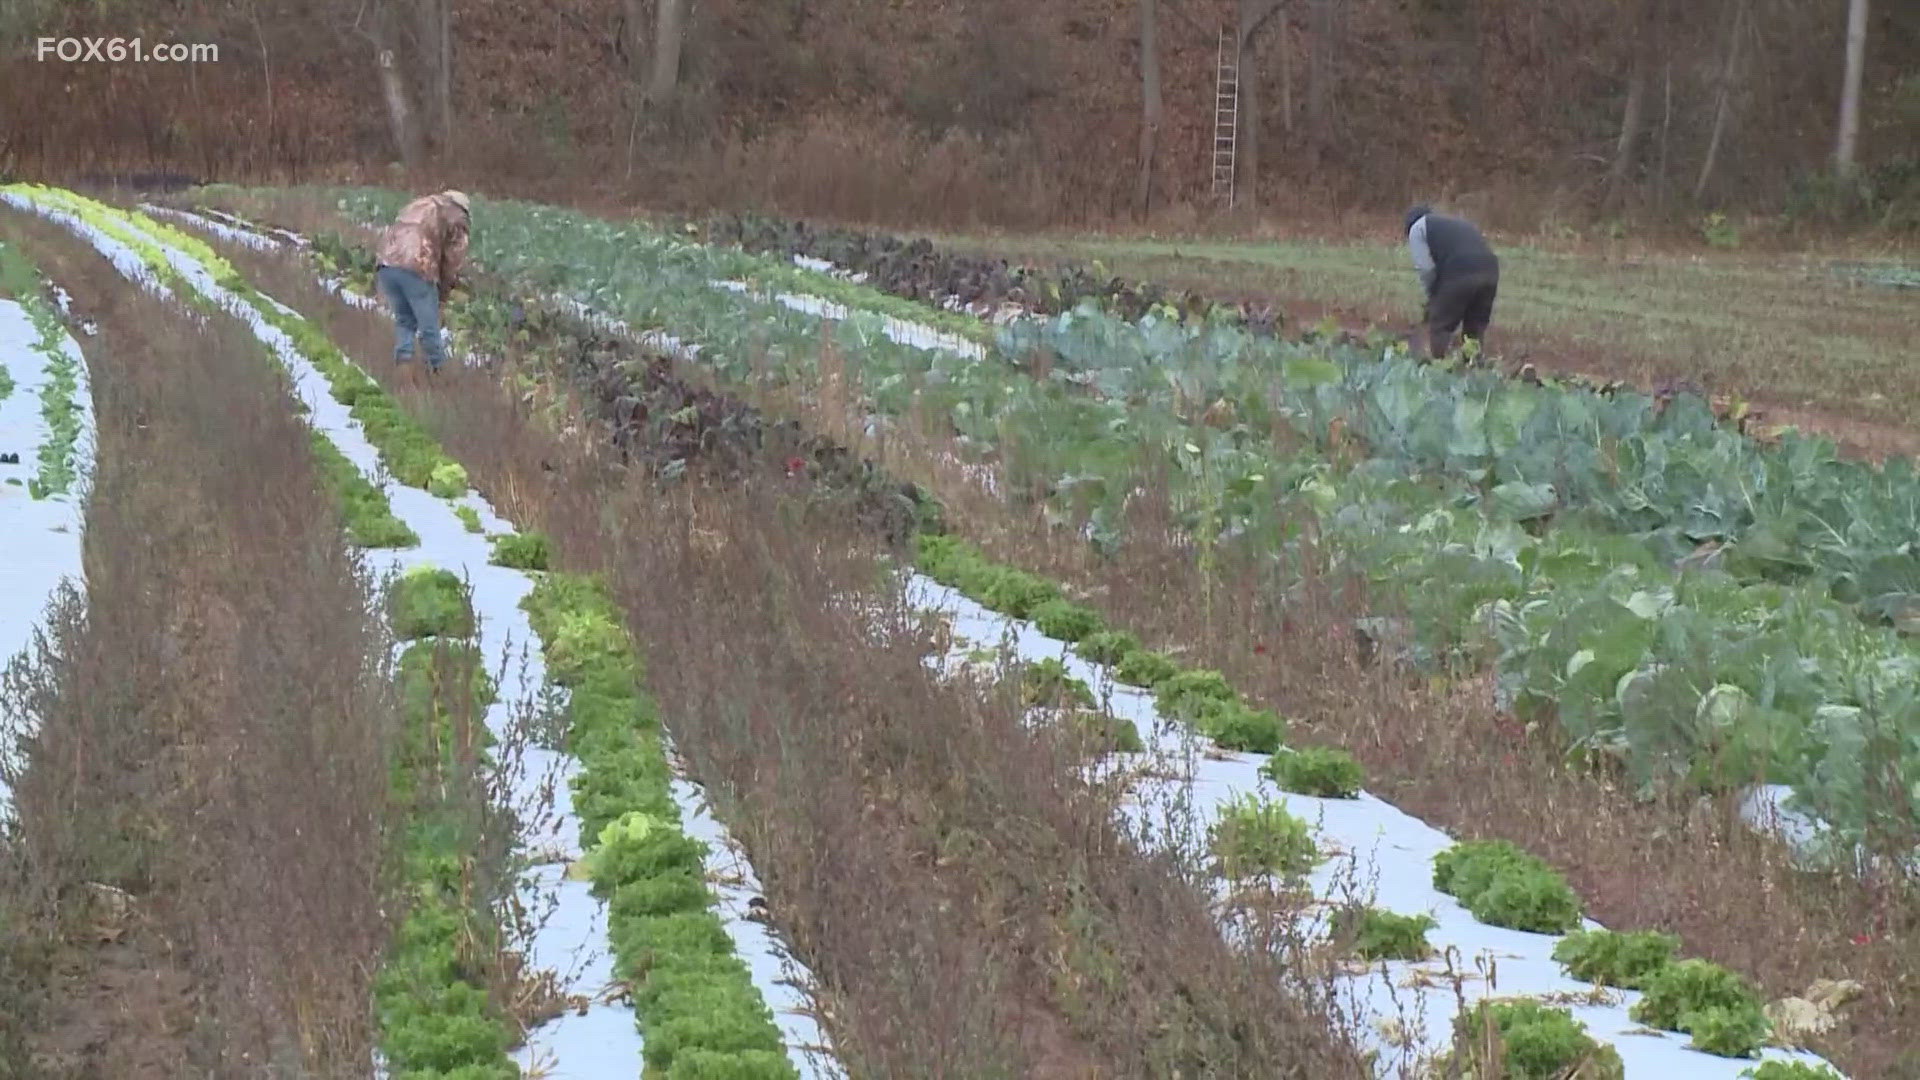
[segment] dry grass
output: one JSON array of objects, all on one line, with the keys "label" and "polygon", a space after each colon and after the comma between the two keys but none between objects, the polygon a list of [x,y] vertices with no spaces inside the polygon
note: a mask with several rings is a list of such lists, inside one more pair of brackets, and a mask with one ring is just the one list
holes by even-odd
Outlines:
[{"label": "dry grass", "polygon": [[[1017,701],[1000,689],[939,684],[922,665],[928,635],[883,582],[875,540],[837,500],[782,480],[777,462],[725,489],[695,480],[667,490],[609,464],[592,447],[605,433],[564,441],[539,424],[486,372],[450,369],[430,393],[402,395],[498,505],[526,527],[548,531],[563,566],[606,573],[642,645],[652,686],[679,747],[754,860],[777,924],[820,980],[836,1047],[857,1076],[1361,1076],[1361,1066],[1329,1028],[1322,992],[1291,961],[1297,943],[1276,934],[1263,949],[1237,953],[1221,939],[1194,868],[1143,854],[1117,826],[1117,792],[1080,780],[1076,744],[1023,726]],[[225,251],[264,290],[320,321],[345,350],[387,379],[388,329],[380,315],[350,310],[321,294],[302,269],[279,258]]]},{"label": "dry grass", "polygon": [[387,929],[381,899],[389,742],[397,716],[387,676],[389,639],[369,600],[371,581],[343,545],[331,498],[321,492],[307,440],[261,347],[237,320],[202,324],[128,286],[105,260],[56,227],[8,214],[8,226],[102,329],[83,341],[92,375],[100,457],[85,530],[86,598],[69,591],[54,607],[43,644],[18,660],[8,679],[9,711],[39,726],[15,785],[20,821],[0,860],[0,937],[55,959],[24,992],[36,1008],[0,1019],[34,1055],[20,1068],[56,1076],[364,1077],[371,1052],[370,981]]}]

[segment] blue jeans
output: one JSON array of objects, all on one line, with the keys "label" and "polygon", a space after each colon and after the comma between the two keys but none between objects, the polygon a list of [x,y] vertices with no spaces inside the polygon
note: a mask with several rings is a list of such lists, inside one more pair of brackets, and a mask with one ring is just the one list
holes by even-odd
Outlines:
[{"label": "blue jeans", "polygon": [[376,274],[377,285],[395,318],[396,338],[394,357],[396,363],[407,363],[412,359],[416,334],[425,339],[425,354],[429,369],[436,372],[445,360],[444,342],[441,335],[438,287],[413,271],[400,267],[381,265]]}]

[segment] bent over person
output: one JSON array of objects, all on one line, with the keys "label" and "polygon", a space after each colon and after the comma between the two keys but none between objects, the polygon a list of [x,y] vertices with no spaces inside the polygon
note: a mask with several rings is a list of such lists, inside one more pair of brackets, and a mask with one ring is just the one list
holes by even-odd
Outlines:
[{"label": "bent over person", "polygon": [[1425,322],[1430,340],[1431,359],[1446,356],[1454,330],[1461,329],[1463,339],[1481,340],[1490,322],[1498,286],[1499,262],[1477,228],[1464,220],[1433,214],[1425,204],[1410,209],[1405,220],[1409,249],[1426,294]]},{"label": "bent over person", "polygon": [[424,338],[428,372],[437,373],[445,359],[439,310],[461,278],[469,243],[469,199],[462,191],[449,190],[415,199],[404,207],[383,234],[378,247],[377,285],[394,316],[396,325],[395,363],[405,365],[412,360],[416,336]]}]

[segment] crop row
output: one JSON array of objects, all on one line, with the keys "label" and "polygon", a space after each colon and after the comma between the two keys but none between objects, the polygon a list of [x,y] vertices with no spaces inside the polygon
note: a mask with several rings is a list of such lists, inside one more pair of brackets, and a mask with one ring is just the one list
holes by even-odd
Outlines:
[{"label": "crop row", "polygon": [[[1657,932],[1582,929],[1581,903],[1565,879],[1545,863],[1502,840],[1459,842],[1432,861],[1432,884],[1489,926],[1560,937],[1551,953],[1569,976],[1598,986],[1641,991],[1629,1015],[1636,1022],[1692,1036],[1691,1048],[1722,1057],[1749,1057],[1774,1038],[1774,1030],[1756,990],[1739,975],[1704,960],[1677,958],[1678,938]],[[1345,751],[1326,747],[1284,748],[1285,724],[1275,713],[1248,705],[1218,671],[1182,667],[1167,654],[1148,649],[1131,633],[1110,627],[1098,612],[1064,597],[1058,585],[1020,569],[993,562],[957,535],[921,533],[916,540],[919,571],[1011,620],[1024,621],[1123,683],[1152,693],[1159,717],[1185,723],[1223,750],[1270,755],[1259,771],[1283,790],[1318,798],[1354,799],[1361,794],[1361,769]],[[1319,861],[1307,824],[1276,805],[1248,796],[1225,807],[1210,831],[1217,864],[1228,877],[1293,876]],[[1563,1012],[1497,1002],[1492,1011],[1461,1018],[1464,1026],[1496,1019],[1510,1054],[1537,1053],[1537,1035],[1514,1027],[1555,1031],[1556,1062],[1509,1061],[1525,1075],[1557,1075],[1590,1051],[1602,1069],[1591,1076],[1621,1076],[1621,1064],[1611,1048],[1596,1050]],[[1360,936],[1371,926],[1374,943],[1359,942],[1360,954],[1379,959],[1383,941],[1396,940],[1391,952],[1416,961],[1429,955],[1414,913],[1368,912]],[[1044,660],[1025,669],[1034,701],[1093,703],[1088,687],[1074,680],[1057,689],[1061,676]],[[1460,1038],[1456,1047],[1476,1047],[1474,1039]]]},{"label": "crop row", "polygon": [[[1744,581],[1706,551],[1676,570],[1670,552],[1571,514],[1542,529],[1543,482],[1478,475],[1415,475],[1392,457],[1370,457],[1341,473],[1313,446],[1281,450],[1272,436],[1304,402],[1338,416],[1349,378],[1336,352],[1274,342],[1263,365],[1203,361],[1155,366],[1143,352],[1113,393],[1089,396],[1058,374],[1049,379],[888,340],[876,316],[856,313],[831,330],[877,424],[912,413],[951,420],[959,453],[992,462],[1001,487],[1085,528],[1100,546],[1124,541],[1124,509],[1146,474],[1166,475],[1178,521],[1201,545],[1235,543],[1280,557],[1311,531],[1331,540],[1408,616],[1403,635],[1412,658],[1434,665],[1492,657],[1507,699],[1527,719],[1555,718],[1568,751],[1621,770],[1637,789],[1722,788],[1758,780],[1790,785],[1846,848],[1866,838],[1891,847],[1911,835],[1920,780],[1920,709],[1913,692],[1917,663],[1908,644],[1831,596],[1831,584]],[[554,208],[487,202],[474,250],[488,268],[533,293],[557,292],[646,330],[669,326],[702,344],[702,365],[738,385],[772,381],[805,387],[816,377],[821,324],[774,302],[711,288],[730,260],[646,232]],[[1661,411],[1620,398],[1486,384],[1483,399],[1448,389],[1449,406],[1430,411],[1445,378],[1473,381],[1390,357],[1366,360],[1373,397],[1446,420],[1436,440],[1485,457],[1539,431],[1554,469],[1603,470],[1625,442],[1602,437],[1640,419],[1735,456],[1755,454],[1684,398]],[[1773,458],[1740,458],[1756,468],[1793,470],[1816,443],[1794,442]],[[396,197],[358,193],[342,200],[348,212],[375,221]],[[1233,329],[1168,326],[1175,340],[1211,341]],[[1850,499],[1843,483],[1816,469],[1833,498]],[[1285,560],[1277,558],[1275,587],[1285,587]],[[1882,493],[1903,482],[1889,470]]]},{"label": "crop row", "polygon": [[[30,347],[41,356],[41,378],[38,392],[41,418],[47,433],[36,452],[37,473],[24,484],[34,500],[70,493],[79,477],[77,444],[85,426],[86,403],[81,388],[82,364],[62,343],[67,339],[58,314],[43,294],[32,266],[15,250],[0,244],[0,290],[15,297],[39,334]],[[11,395],[16,386],[12,376],[0,367],[0,401]]]},{"label": "crop row", "polygon": [[[1153,692],[1160,715],[1185,721],[1226,749],[1273,754],[1261,771],[1283,789],[1324,798],[1352,798],[1360,792],[1359,766],[1345,753],[1325,748],[1282,749],[1286,726],[1273,711],[1253,708],[1231,690],[1217,671],[1183,670],[1169,655],[1144,648],[1133,635],[1107,627],[1099,613],[1065,598],[1058,586],[1017,569],[993,564],[957,537],[922,531],[917,539],[920,570],[1010,617],[1024,620],[1125,682]],[[1564,938],[1555,955],[1574,976],[1610,986],[1658,986],[1635,1014],[1668,1029],[1690,1032],[1703,1050],[1737,1056],[1751,1051],[1771,1030],[1755,995],[1737,977],[1699,961],[1673,961],[1676,942],[1659,935],[1583,931]],[[1433,883],[1489,925],[1556,935],[1580,925],[1579,904],[1564,879],[1538,861],[1496,842],[1461,844],[1436,860]],[[1307,827],[1271,805],[1230,806],[1214,829],[1216,856],[1240,872],[1285,869],[1301,842],[1276,842],[1275,836],[1306,835]],[[1093,698],[1085,686],[1064,675],[1057,661],[1041,661],[1025,669],[1030,701],[1069,704],[1071,714],[1098,729],[1122,750],[1139,747],[1138,736],[1124,720],[1087,713]],[[1427,947],[1403,942],[1420,936],[1417,917],[1370,911],[1362,918],[1362,955],[1426,956]],[[1589,1046],[1563,1011],[1498,1002],[1474,1014],[1473,1023],[1495,1018],[1504,1030],[1536,1024],[1556,1032],[1569,1031],[1568,1047]],[[643,377],[628,365],[608,366],[600,378],[580,381],[619,400],[654,403],[649,391],[619,382]],[[1651,945],[1665,950],[1629,976],[1612,976],[1589,957],[1611,951],[1645,952]],[[1524,1032],[1515,1046],[1539,1041]],[[600,418],[612,426],[621,419],[610,414]],[[541,332],[528,321],[520,329]]]},{"label": "crop row", "polygon": [[[611,942],[635,993],[649,1076],[793,1076],[768,1010],[709,905],[700,846],[682,833],[666,791],[670,773],[657,721],[634,683],[639,667],[585,587],[569,579],[546,577],[536,587],[528,612],[556,683],[569,686],[569,740],[584,765],[574,782],[574,802],[592,843],[582,861],[592,869],[593,890],[610,903]],[[327,377],[334,400],[348,407],[395,478],[447,500],[466,492],[465,474],[383,390],[342,357],[313,325],[254,292],[202,241],[64,192],[47,199],[40,188],[31,193],[113,233],[142,241],[134,250],[156,267],[171,263],[156,237],[200,263],[205,272],[285,334],[292,347]],[[545,570],[545,544],[537,537],[509,534],[493,537],[493,564],[535,571]],[[436,584],[437,598],[411,608],[431,614],[424,622],[456,633],[470,621],[439,577],[428,575],[417,581]],[[446,928],[445,920],[429,911],[422,932]],[[478,519],[461,514],[470,531]]]}]

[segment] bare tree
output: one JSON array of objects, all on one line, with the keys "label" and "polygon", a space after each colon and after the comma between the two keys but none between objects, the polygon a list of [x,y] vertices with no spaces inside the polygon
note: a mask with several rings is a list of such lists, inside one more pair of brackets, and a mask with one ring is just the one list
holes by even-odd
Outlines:
[{"label": "bare tree", "polygon": [[1645,104],[1651,74],[1656,38],[1656,20],[1660,0],[1637,0],[1631,19],[1628,43],[1631,55],[1626,95],[1622,110],[1620,128],[1608,176],[1607,197],[1609,202],[1617,200],[1624,191],[1644,126]]},{"label": "bare tree", "polygon": [[1844,175],[1852,172],[1856,164],[1856,149],[1869,5],[1868,0],[1850,0],[1846,38],[1843,84],[1834,157],[1836,171]]},{"label": "bare tree", "polygon": [[667,108],[672,102],[677,90],[686,29],[686,0],[656,0],[656,22],[653,55],[646,99],[649,106],[657,110]]},{"label": "bare tree", "polygon": [[395,16],[391,0],[365,0],[356,14],[353,27],[373,48],[380,86],[396,148],[409,171],[418,169],[422,163],[423,153],[410,91],[402,72],[397,51],[398,37],[394,26]]},{"label": "bare tree", "polygon": [[1697,202],[1704,196],[1723,141],[1736,82],[1740,52],[1748,11],[1748,0],[1732,0],[1733,13],[1726,51],[1726,58],[1719,82],[1717,101],[1708,143],[1692,196]]},{"label": "bare tree", "polygon": [[1238,61],[1239,99],[1236,163],[1241,173],[1236,179],[1236,187],[1245,193],[1245,206],[1257,211],[1260,192],[1260,135],[1262,123],[1261,92],[1262,72],[1259,44],[1259,33],[1283,7],[1284,0],[1238,0]]},{"label": "bare tree", "polygon": [[1329,137],[1328,86],[1331,76],[1331,58],[1334,21],[1333,0],[1311,0],[1312,40],[1309,58],[1307,111],[1309,131],[1316,155],[1323,152]]},{"label": "bare tree", "polygon": [[1158,27],[1158,6],[1156,0],[1139,0],[1141,69],[1142,75],[1142,109],[1138,169],[1134,202],[1136,213],[1143,217],[1150,211],[1152,202],[1154,166],[1164,109],[1161,81]]}]

